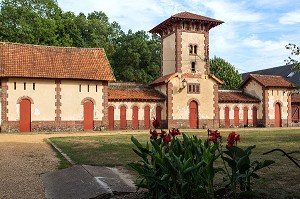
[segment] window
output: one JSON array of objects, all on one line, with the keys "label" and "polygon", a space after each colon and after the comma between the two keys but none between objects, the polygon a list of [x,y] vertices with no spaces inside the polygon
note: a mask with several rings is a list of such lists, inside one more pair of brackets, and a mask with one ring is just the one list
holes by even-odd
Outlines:
[{"label": "window", "polygon": [[81,92],[81,84],[79,84],[79,92]]},{"label": "window", "polygon": [[33,83],[33,90],[35,90],[35,83]]},{"label": "window", "polygon": [[193,52],[193,45],[189,45],[189,54],[192,54]]},{"label": "window", "polygon": [[96,84],[96,92],[98,92],[98,88]]},{"label": "window", "polygon": [[195,73],[196,72],[195,63],[196,62],[192,62],[191,65],[191,72]]},{"label": "window", "polygon": [[194,49],[194,54],[197,54],[197,46],[195,44]]},{"label": "window", "polygon": [[24,81],[24,90],[26,90],[26,83]]},{"label": "window", "polygon": [[90,86],[88,85],[87,90],[89,93],[89,90]]},{"label": "window", "polygon": [[200,92],[200,84],[192,83],[190,84],[188,84],[188,88],[187,93],[194,93],[199,94]]},{"label": "window", "polygon": [[16,82],[14,82],[14,90],[16,90]]}]

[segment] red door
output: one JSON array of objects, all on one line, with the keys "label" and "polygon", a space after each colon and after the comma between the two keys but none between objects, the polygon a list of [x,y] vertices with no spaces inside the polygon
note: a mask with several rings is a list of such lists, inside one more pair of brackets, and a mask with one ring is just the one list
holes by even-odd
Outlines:
[{"label": "red door", "polygon": [[280,105],[281,104],[277,103],[275,105],[275,127],[281,127],[281,110]]},{"label": "red door", "polygon": [[121,106],[120,109],[120,129],[125,130],[127,126],[126,115],[126,106]]},{"label": "red door", "polygon": [[138,129],[138,125],[139,127],[138,122],[138,107],[136,106],[135,105],[132,109],[132,128],[134,129]]},{"label": "red door", "polygon": [[239,126],[239,109],[240,108],[236,107],[234,109],[234,124],[235,126]]},{"label": "red door", "polygon": [[109,106],[108,109],[108,129],[110,130],[114,130],[114,107],[113,106]]},{"label": "red door", "polygon": [[25,99],[20,102],[20,127],[19,131],[22,132],[30,132],[31,130],[31,104],[29,100]]},{"label": "red door", "polygon": [[198,106],[197,102],[193,101],[191,101],[189,107],[189,114],[190,128],[198,128]]},{"label": "red door", "polygon": [[150,107],[148,106],[147,105],[144,109],[144,127],[145,129],[149,129],[150,127]]},{"label": "red door", "polygon": [[253,126],[255,127],[257,124],[257,108],[255,107],[253,107],[252,111],[253,111],[252,115],[253,119]]},{"label": "red door", "polygon": [[224,115],[225,119],[225,128],[229,128],[230,126],[229,111],[229,107],[225,107]]},{"label": "red door", "polygon": [[156,109],[156,119],[161,125],[161,116],[162,108],[159,106],[157,106]]},{"label": "red door", "polygon": [[244,107],[243,114],[243,120],[244,126],[248,126],[248,107]]},{"label": "red door", "polygon": [[93,114],[94,112],[94,104],[90,101],[86,101],[84,104],[84,131],[89,131],[93,130],[94,122]]}]

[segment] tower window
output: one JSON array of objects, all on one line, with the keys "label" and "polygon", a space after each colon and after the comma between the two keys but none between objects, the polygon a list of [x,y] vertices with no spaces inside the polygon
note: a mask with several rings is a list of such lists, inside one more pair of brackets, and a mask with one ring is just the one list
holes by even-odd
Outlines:
[{"label": "tower window", "polygon": [[193,52],[193,45],[189,45],[189,54],[192,54]]},{"label": "tower window", "polygon": [[197,46],[195,44],[194,49],[194,54],[197,54]]},{"label": "tower window", "polygon": [[196,71],[195,62],[192,62],[191,65],[191,72],[195,73]]},{"label": "tower window", "polygon": [[195,94],[199,94],[200,92],[200,84],[190,83],[192,84],[188,84],[188,88],[187,93]]}]

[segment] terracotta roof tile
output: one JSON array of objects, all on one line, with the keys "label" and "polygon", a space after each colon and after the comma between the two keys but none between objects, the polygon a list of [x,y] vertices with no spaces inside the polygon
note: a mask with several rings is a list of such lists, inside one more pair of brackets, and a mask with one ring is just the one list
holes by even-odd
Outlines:
[{"label": "terracotta roof tile", "polygon": [[264,87],[279,87],[286,88],[290,87],[291,88],[295,88],[295,87],[292,83],[281,76],[265,75],[251,74],[241,83],[240,88],[244,86],[250,79],[252,79],[256,81],[261,85]]},{"label": "terracotta roof tile", "polygon": [[218,95],[219,100],[218,98],[219,103],[227,103],[225,102],[234,103],[259,103],[260,101],[260,100],[254,97],[242,92],[238,91],[220,91],[219,90]]},{"label": "terracotta roof tile", "polygon": [[193,21],[197,22],[201,22],[210,23],[211,28],[221,24],[225,22],[218,20],[203,16],[195,14],[188,12],[183,12],[173,15],[169,18],[158,25],[149,31],[151,33],[159,33],[161,29],[165,28],[164,27],[181,20]]},{"label": "terracotta roof tile", "polygon": [[103,48],[87,48],[65,47],[44,46],[4,42],[0,42],[0,77],[22,77],[43,78],[74,79],[101,80],[114,81],[115,78],[105,53]]},{"label": "terracotta roof tile", "polygon": [[166,83],[175,77],[179,76],[178,75],[178,73],[173,73],[171,74],[167,74],[169,75],[162,76],[158,78],[149,84],[149,85],[153,85]]},{"label": "terracotta roof tile", "polygon": [[111,101],[128,101],[126,100],[135,101],[164,101],[165,99],[165,97],[163,95],[152,89],[150,90],[115,90],[109,89],[108,92],[108,100]]}]

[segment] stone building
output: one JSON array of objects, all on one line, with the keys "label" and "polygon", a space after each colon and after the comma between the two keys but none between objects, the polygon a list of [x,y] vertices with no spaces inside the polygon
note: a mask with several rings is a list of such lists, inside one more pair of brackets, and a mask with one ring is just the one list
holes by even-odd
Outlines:
[{"label": "stone building", "polygon": [[224,22],[187,12],[182,12],[172,16],[152,29],[150,33],[158,33],[161,37],[161,76],[148,85],[133,83],[117,83],[103,49],[54,47],[9,43],[0,43],[1,111],[1,130],[7,132],[50,131],[120,129],[149,129],[153,118],[159,119],[163,128],[206,128],[260,126],[288,126],[292,125],[291,114],[291,102],[290,91],[294,88],[291,83],[282,77],[278,76],[249,75],[240,86],[239,90],[219,90],[219,85],[224,83],[209,71],[209,30]]}]

